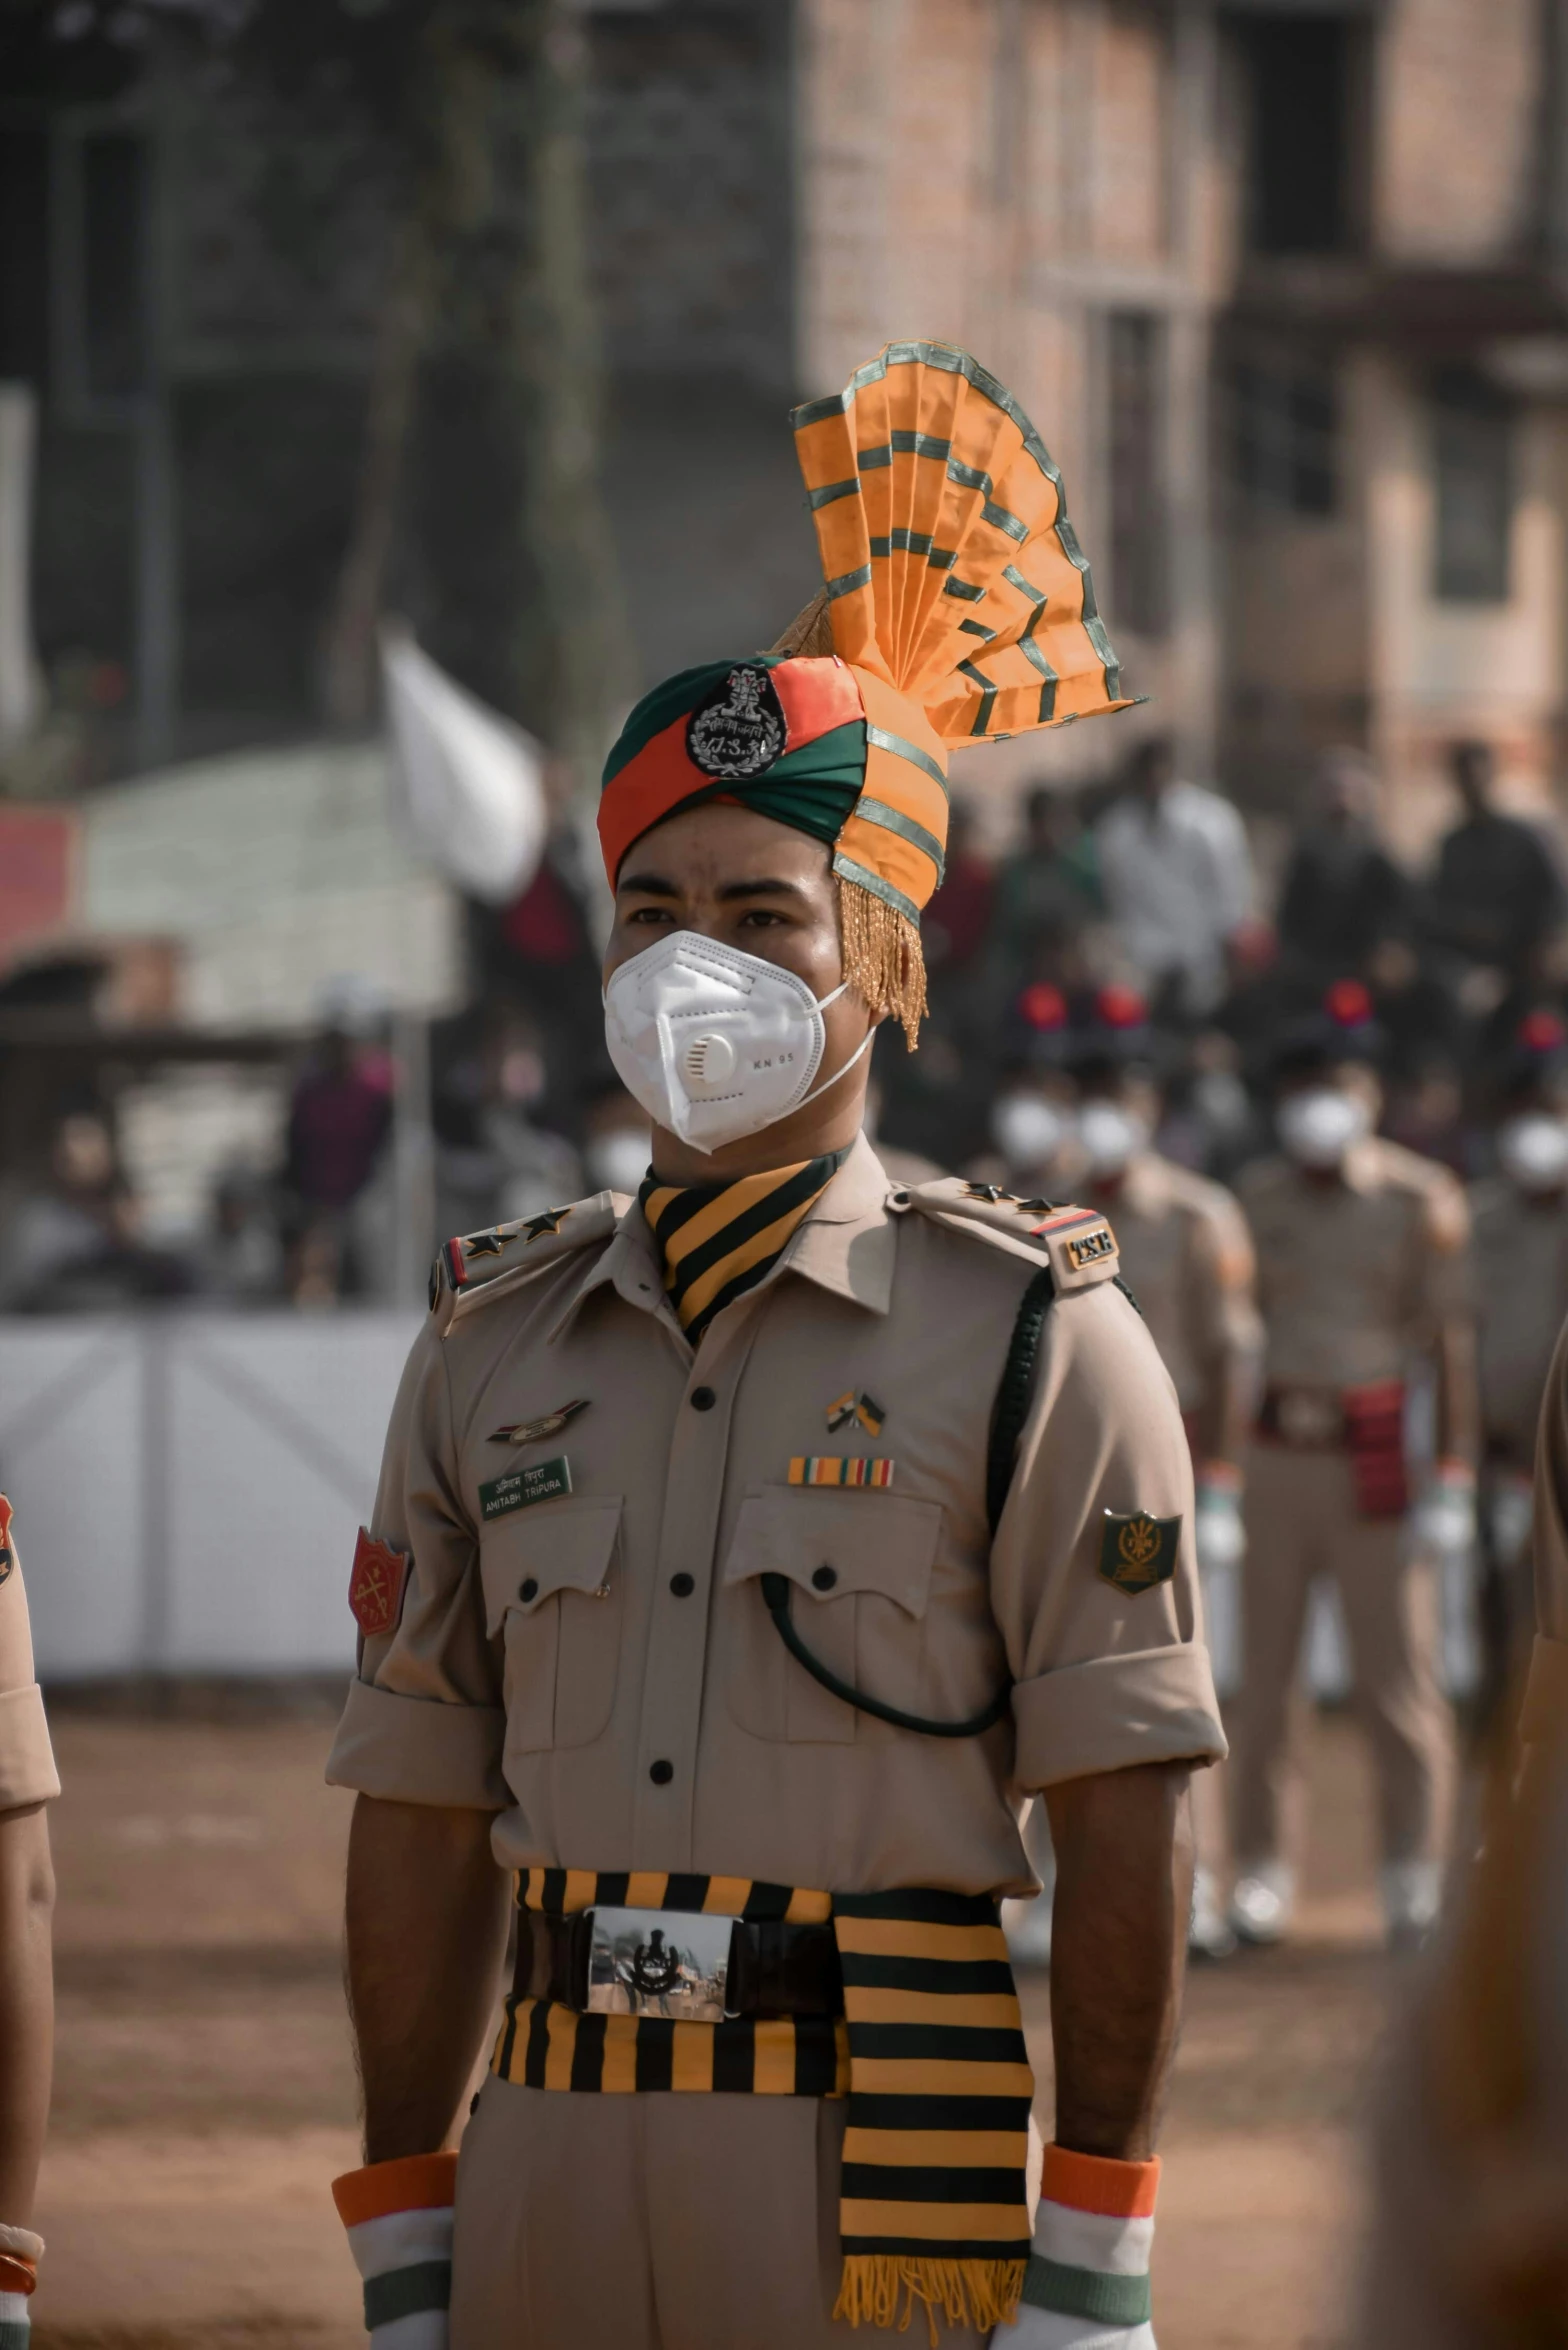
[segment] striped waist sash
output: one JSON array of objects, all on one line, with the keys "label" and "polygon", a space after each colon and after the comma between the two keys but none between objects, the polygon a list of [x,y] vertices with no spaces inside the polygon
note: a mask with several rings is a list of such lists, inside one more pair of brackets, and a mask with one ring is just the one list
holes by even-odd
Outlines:
[{"label": "striped waist sash", "polygon": [[509,1998],[491,2069],[507,2080],[545,2090],[637,2093],[654,2090],[848,2097],[840,2210],[842,2276],[835,2316],[884,2327],[906,2324],[915,2302],[981,2332],[1014,2316],[1031,2246],[1024,2176],[1033,2085],[1014,1982],[994,1898],[916,1889],[869,1895],[832,1895],[741,1878],[528,1869],[515,1879],[519,1906],[563,1917],[597,1906],[681,1910],[716,1916],[833,1923],[844,1983],[844,2017],[692,2022],[647,2015],[585,2014],[542,2000]]}]

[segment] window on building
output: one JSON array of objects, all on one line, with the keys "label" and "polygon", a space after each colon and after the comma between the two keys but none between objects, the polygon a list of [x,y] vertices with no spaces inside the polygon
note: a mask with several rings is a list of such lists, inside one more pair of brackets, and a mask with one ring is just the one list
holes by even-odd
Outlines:
[{"label": "window on building", "polygon": [[1238,488],[1250,503],[1284,512],[1321,517],[1334,513],[1337,502],[1338,396],[1333,370],[1318,362],[1283,356],[1243,358],[1230,371],[1230,396],[1233,471]]},{"label": "window on building", "polygon": [[84,139],[81,149],[81,267],[86,387],[93,398],[117,399],[136,393],[142,386],[144,367],[143,241],[145,150],[140,139],[120,132]]},{"label": "window on building", "polygon": [[1168,559],[1164,440],[1166,381],[1166,332],[1164,319],[1147,313],[1116,312],[1108,320],[1111,593],[1116,620],[1128,628],[1150,636],[1162,633],[1168,624]]},{"label": "window on building", "polygon": [[1248,92],[1248,239],[1253,250],[1263,255],[1324,254],[1346,250],[1352,242],[1352,125],[1358,28],[1344,17],[1321,14],[1276,16],[1243,26],[1239,32]]},{"label": "window on building", "polygon": [[1514,497],[1514,408],[1506,393],[1467,369],[1440,373],[1431,388],[1431,425],[1436,516],[1434,593],[1443,601],[1506,602],[1510,591],[1510,542]]}]

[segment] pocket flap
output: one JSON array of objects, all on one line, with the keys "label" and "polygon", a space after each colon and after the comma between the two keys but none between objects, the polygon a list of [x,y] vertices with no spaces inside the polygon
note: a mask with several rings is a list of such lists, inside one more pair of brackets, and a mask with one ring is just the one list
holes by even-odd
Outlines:
[{"label": "pocket flap", "polygon": [[858,1593],[873,1593],[890,1599],[914,1618],[925,1613],[942,1518],[941,1504],[893,1495],[885,1491],[768,1487],[745,1498],[721,1578],[725,1585],[736,1585],[769,1572],[781,1573],[818,1603]]},{"label": "pocket flap", "polygon": [[486,1603],[487,1636],[493,1636],[509,1610],[531,1615],[550,1597],[569,1590],[596,1597],[606,1596],[622,1508],[620,1497],[562,1500],[519,1511],[482,1529],[481,1564]]}]

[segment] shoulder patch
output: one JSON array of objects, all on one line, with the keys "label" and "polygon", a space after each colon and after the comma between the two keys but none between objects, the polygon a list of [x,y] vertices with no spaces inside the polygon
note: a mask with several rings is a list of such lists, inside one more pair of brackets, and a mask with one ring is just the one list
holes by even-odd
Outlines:
[{"label": "shoulder patch", "polygon": [[1058,1293],[1064,1295],[1113,1279],[1119,1270],[1119,1255],[1110,1223],[1097,1211],[1035,1198],[1021,1199],[990,1185],[968,1184],[956,1178],[910,1187],[893,1195],[894,1209],[915,1211],[945,1225],[1039,1262],[1042,1252],[1049,1260]]},{"label": "shoulder patch", "polygon": [[531,1274],[583,1248],[609,1239],[618,1221],[611,1193],[603,1192],[589,1199],[447,1241],[437,1254],[430,1277],[430,1308],[444,1330],[460,1300],[517,1271]]},{"label": "shoulder patch", "polygon": [[1172,1579],[1177,1565],[1182,1517],[1156,1517],[1146,1512],[1125,1513],[1105,1512],[1102,1522],[1098,1575],[1129,1596],[1136,1596]]}]

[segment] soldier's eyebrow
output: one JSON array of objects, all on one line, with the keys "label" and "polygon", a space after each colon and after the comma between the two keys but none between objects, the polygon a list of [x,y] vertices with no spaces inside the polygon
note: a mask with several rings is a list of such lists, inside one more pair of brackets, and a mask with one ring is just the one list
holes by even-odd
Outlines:
[{"label": "soldier's eyebrow", "polygon": [[720,886],[714,894],[721,903],[764,896],[783,895],[805,900],[808,893],[797,883],[783,878],[764,878],[750,881],[738,881]]},{"label": "soldier's eyebrow", "polygon": [[[809,894],[799,883],[783,878],[760,878],[749,880],[740,880],[719,886],[714,894],[720,903],[728,903],[768,896],[785,896],[805,900]],[[671,900],[679,899],[684,893],[677,884],[665,876],[648,872],[623,876],[617,885],[619,893],[633,893]]]}]

